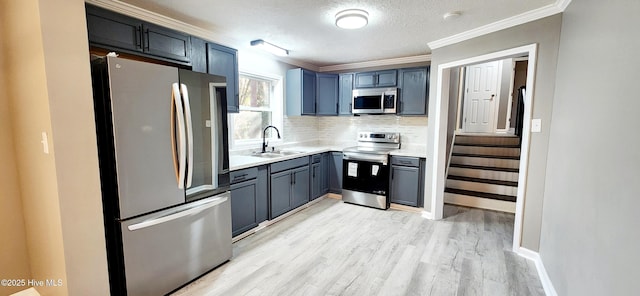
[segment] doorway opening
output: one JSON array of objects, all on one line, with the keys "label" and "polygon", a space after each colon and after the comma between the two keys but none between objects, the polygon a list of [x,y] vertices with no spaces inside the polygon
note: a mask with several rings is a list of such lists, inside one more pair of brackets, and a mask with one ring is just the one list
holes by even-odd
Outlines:
[{"label": "doorway opening", "polygon": [[446,171],[449,158],[447,144],[449,138],[454,138],[455,132],[450,132],[449,126],[454,125],[458,126],[458,118],[456,114],[460,108],[450,108],[450,96],[452,85],[452,72],[463,67],[484,63],[517,58],[528,58],[525,89],[530,90],[523,92],[522,133],[521,138],[518,183],[515,205],[515,216],[513,242],[513,250],[516,251],[520,248],[522,232],[522,222],[526,183],[526,175],[528,164],[530,129],[537,48],[537,44],[533,44],[488,54],[438,65],[437,73],[436,96],[434,104],[429,109],[429,118],[433,118],[433,124],[429,124],[429,132],[433,137],[429,148],[433,150],[433,155],[430,166],[431,170],[431,180],[426,182],[430,185],[431,214],[434,219],[442,219],[443,217]]}]

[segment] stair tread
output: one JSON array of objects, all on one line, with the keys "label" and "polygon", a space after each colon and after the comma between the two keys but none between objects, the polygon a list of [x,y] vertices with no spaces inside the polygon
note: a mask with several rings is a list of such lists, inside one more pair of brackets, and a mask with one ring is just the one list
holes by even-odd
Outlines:
[{"label": "stair tread", "polygon": [[448,179],[462,181],[481,183],[497,185],[509,186],[516,187],[518,186],[518,182],[508,181],[497,180],[480,178],[466,177],[462,176],[450,175],[446,178]]},{"label": "stair tread", "polygon": [[452,153],[452,156],[472,157],[485,158],[505,159],[518,160],[521,158],[518,156],[509,156],[491,155],[479,154],[459,153]]},{"label": "stair tread", "polygon": [[479,197],[484,198],[500,200],[514,202],[516,201],[516,196],[505,195],[489,193],[481,192],[466,190],[451,188],[445,188],[445,192],[450,193],[463,195]]},{"label": "stair tread", "polygon": [[484,170],[497,171],[509,172],[518,173],[520,169],[514,168],[495,167],[485,166],[467,165],[463,164],[459,164],[451,163],[450,166],[451,167],[463,168],[472,169]]},{"label": "stair tread", "polygon": [[491,144],[471,143],[455,143],[454,146],[459,146],[474,147],[493,148],[520,148],[520,145],[504,144]]}]

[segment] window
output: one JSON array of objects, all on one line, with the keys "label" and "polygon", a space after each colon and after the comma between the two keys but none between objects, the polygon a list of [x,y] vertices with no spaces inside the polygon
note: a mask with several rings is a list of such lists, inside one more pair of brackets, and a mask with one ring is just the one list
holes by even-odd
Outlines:
[{"label": "window", "polygon": [[[282,79],[243,73],[239,75],[239,113],[230,115],[229,117],[232,137],[232,147],[237,149],[257,147],[255,145],[262,142],[262,133],[265,128],[270,125],[274,125],[279,129],[282,136]],[[277,135],[274,130],[269,130],[266,135],[272,145],[278,141]]]}]

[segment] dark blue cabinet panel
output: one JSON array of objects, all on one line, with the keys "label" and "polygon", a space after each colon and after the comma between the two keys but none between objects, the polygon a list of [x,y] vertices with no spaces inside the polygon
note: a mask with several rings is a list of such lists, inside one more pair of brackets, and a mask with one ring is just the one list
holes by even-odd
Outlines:
[{"label": "dark blue cabinet panel", "polygon": [[227,111],[230,112],[235,113],[239,112],[239,79],[237,53],[235,49],[230,48],[216,44],[211,43],[207,43],[207,72],[211,74],[225,76],[227,85]]},{"label": "dark blue cabinet panel", "polygon": [[401,69],[399,73],[399,86],[400,90],[399,101],[399,108],[398,115],[426,115],[427,109],[429,71],[429,67],[419,68]]},{"label": "dark blue cabinet panel", "polygon": [[152,24],[144,23],[142,27],[143,31],[143,51],[150,54],[175,60],[190,63],[191,45],[190,36],[186,34],[168,29]]},{"label": "dark blue cabinet panel", "polygon": [[310,168],[311,170],[311,194],[310,198],[315,199],[322,195],[321,192],[321,163],[317,162],[319,163],[313,163]]},{"label": "dark blue cabinet panel", "polygon": [[86,5],[86,12],[88,35],[88,39],[91,45],[96,45],[100,47],[105,47],[109,49],[121,49],[142,52],[142,36],[141,38],[142,21],[122,15],[90,5]]},{"label": "dark blue cabinet panel", "polygon": [[285,85],[286,83],[286,113],[288,116],[315,115],[316,111],[316,73],[304,69],[298,68],[296,69],[291,69],[287,71]]},{"label": "dark blue cabinet panel", "polygon": [[207,73],[207,56],[206,41],[202,39],[191,36],[191,43],[192,55],[191,53],[192,69],[193,71],[203,73]]},{"label": "dark blue cabinet panel", "polygon": [[317,74],[316,77],[317,88],[316,103],[316,115],[338,115],[338,99],[339,79],[338,75],[334,74]]},{"label": "dark blue cabinet panel", "polygon": [[258,189],[256,179],[245,181],[231,185],[231,200],[232,222],[232,231],[233,237],[257,226],[259,222],[256,216],[256,202]]},{"label": "dark blue cabinet panel", "polygon": [[311,199],[315,199],[319,197],[324,195],[329,192],[329,160],[330,156],[329,153],[315,154],[311,158],[310,172],[311,176],[310,182],[311,190]]},{"label": "dark blue cabinet panel", "polygon": [[380,71],[376,72],[377,74],[377,83],[376,87],[392,87],[397,85],[397,71],[395,70],[389,70],[385,71]]},{"label": "dark blue cabinet panel", "polygon": [[271,218],[274,218],[283,214],[287,212],[292,209],[290,196],[291,198],[292,177],[290,171],[285,171],[279,173],[271,174]]},{"label": "dark blue cabinet panel", "polygon": [[291,193],[291,200],[292,208],[296,208],[309,202],[309,165],[304,167],[298,168],[291,171],[293,181]]},{"label": "dark blue cabinet panel", "polygon": [[339,79],[339,110],[338,115],[352,115],[352,106],[353,84],[353,74],[340,74]]},{"label": "dark blue cabinet panel", "polygon": [[332,152],[329,161],[328,175],[329,177],[329,191],[333,193],[338,193],[338,194],[342,192],[342,177],[343,165],[342,156],[343,156],[342,152]]},{"label": "dark blue cabinet panel", "polygon": [[330,154],[328,153],[323,153],[322,156],[321,164],[321,168],[320,169],[321,171],[320,176],[321,174],[320,191],[321,195],[327,194],[329,191],[329,168]]},{"label": "dark blue cabinet panel", "polygon": [[189,65],[191,52],[191,39],[190,35],[159,26],[129,17],[107,10],[87,4],[86,11],[88,38],[90,45],[110,50],[126,52],[179,63]]},{"label": "dark blue cabinet panel", "polygon": [[256,208],[256,222],[259,223],[268,220],[269,209],[268,206],[268,199],[269,195],[268,186],[268,165],[264,165],[259,167],[258,166],[257,185]]},{"label": "dark blue cabinet panel", "polygon": [[386,71],[366,72],[355,73],[355,88],[360,88],[383,87],[392,87],[397,85],[397,70],[384,70]]},{"label": "dark blue cabinet panel", "polygon": [[271,212],[270,218],[272,219],[308,202],[310,195],[309,157],[303,157],[277,163],[271,165],[271,202],[270,206]]},{"label": "dark blue cabinet panel", "polygon": [[391,197],[391,202],[411,206],[418,206],[419,178],[419,168],[399,166],[391,165],[391,176],[392,182],[390,199]]},{"label": "dark blue cabinet panel", "polygon": [[406,157],[391,157],[391,169],[390,180],[391,184],[390,201],[394,203],[417,207],[422,207],[424,198],[424,180],[425,160],[416,158]]}]

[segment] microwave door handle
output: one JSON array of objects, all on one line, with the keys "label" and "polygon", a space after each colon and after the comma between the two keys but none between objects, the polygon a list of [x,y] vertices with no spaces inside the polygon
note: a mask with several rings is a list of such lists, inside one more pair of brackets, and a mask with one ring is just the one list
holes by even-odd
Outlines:
[{"label": "microwave door handle", "polygon": [[[173,146],[172,146],[174,154],[174,167],[176,171],[177,184],[179,189],[184,189],[186,157],[186,144],[184,127],[185,123],[183,107],[178,83],[173,83],[172,88],[172,100],[171,129]],[[175,130],[177,129],[178,133],[178,147],[176,147]],[[175,118],[176,114],[178,120],[176,129]],[[176,161],[176,151],[178,156]]]},{"label": "microwave door handle", "polygon": [[187,141],[187,157],[186,164],[187,168],[186,179],[186,188],[190,188],[192,183],[193,176],[194,156],[194,147],[193,130],[192,113],[191,113],[189,97],[187,86],[181,83],[180,88],[184,105],[184,110],[186,127]]}]

